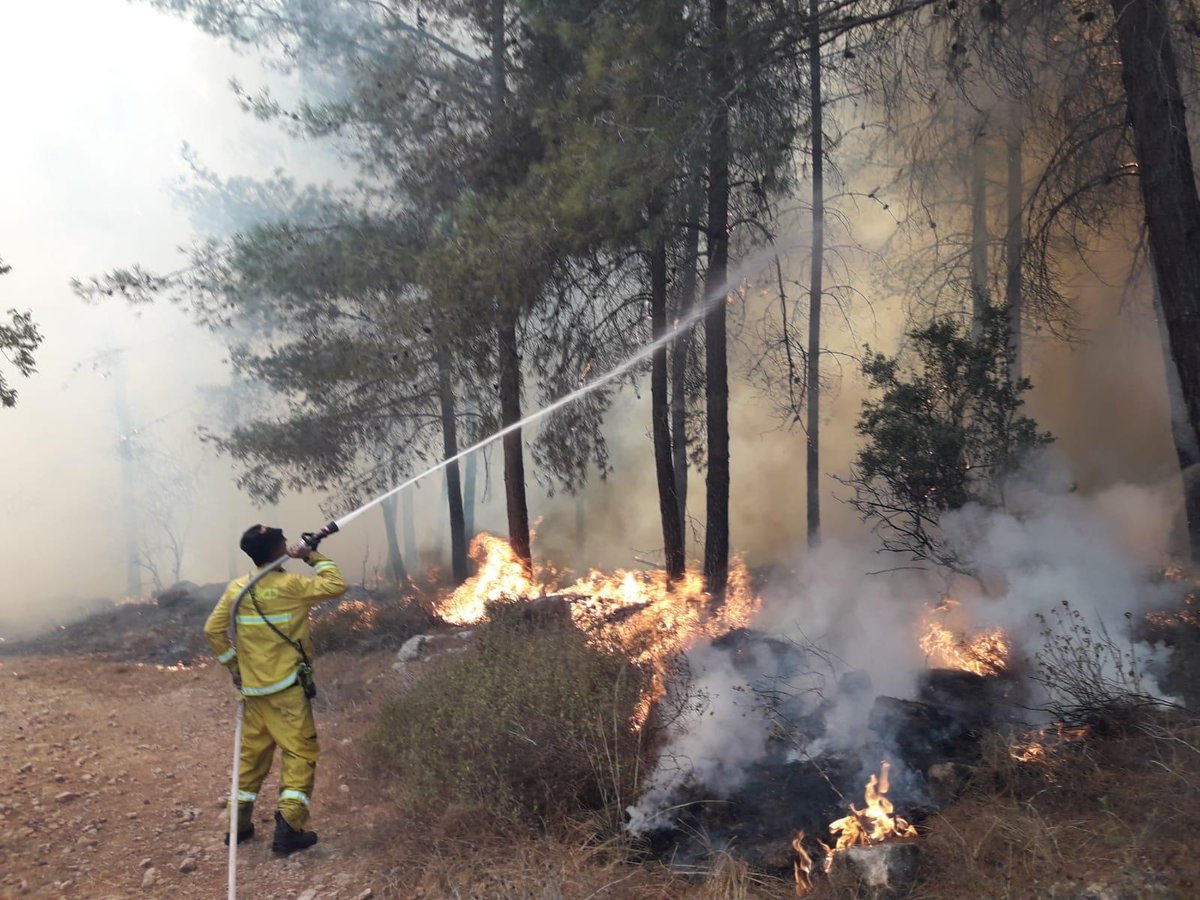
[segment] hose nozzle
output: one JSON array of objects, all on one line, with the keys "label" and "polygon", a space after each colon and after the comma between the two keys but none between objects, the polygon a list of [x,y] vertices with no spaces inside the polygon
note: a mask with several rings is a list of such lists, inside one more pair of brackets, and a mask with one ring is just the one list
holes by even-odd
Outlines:
[{"label": "hose nozzle", "polygon": [[336,522],[331,522],[318,531],[302,533],[301,538],[302,542],[308,547],[310,551],[315,551],[324,538],[338,531],[339,528]]}]

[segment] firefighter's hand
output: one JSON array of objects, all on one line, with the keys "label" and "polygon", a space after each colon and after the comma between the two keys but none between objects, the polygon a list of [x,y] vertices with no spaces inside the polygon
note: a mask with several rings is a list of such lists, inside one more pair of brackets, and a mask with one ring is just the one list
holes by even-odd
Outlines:
[{"label": "firefighter's hand", "polygon": [[287,552],[288,557],[304,560],[314,551],[306,544],[301,541],[288,547]]},{"label": "firefighter's hand", "polygon": [[231,669],[231,675],[233,684],[239,691],[242,687],[242,678],[238,669]]}]

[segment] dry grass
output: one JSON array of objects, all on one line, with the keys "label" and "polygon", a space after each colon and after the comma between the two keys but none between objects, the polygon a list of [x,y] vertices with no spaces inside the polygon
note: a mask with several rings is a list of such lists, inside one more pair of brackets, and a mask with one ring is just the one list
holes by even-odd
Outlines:
[{"label": "dry grass", "polygon": [[1042,763],[1019,763],[1000,742],[993,743],[971,789],[963,799],[930,820],[922,830],[922,872],[917,897],[929,900],[967,896],[1005,898],[1048,896],[1100,882],[1136,897],[1195,897],[1200,887],[1200,862],[1194,850],[1200,829],[1200,730],[1193,724],[1158,716],[1122,736],[1090,737],[1068,743]]}]

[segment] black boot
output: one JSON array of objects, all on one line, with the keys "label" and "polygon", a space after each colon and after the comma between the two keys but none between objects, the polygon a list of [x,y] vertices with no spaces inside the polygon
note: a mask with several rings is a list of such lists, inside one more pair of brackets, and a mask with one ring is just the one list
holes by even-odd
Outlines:
[{"label": "black boot", "polygon": [[[237,833],[237,843],[240,844],[252,838],[255,833],[255,828],[252,822],[244,829],[240,827]],[[224,842],[227,847],[229,843],[229,833],[224,834]]]},{"label": "black boot", "polygon": [[275,815],[276,828],[273,840],[272,847],[273,853],[286,855],[296,851],[307,849],[317,843],[318,837],[315,832],[293,829],[283,817],[281,813],[277,811]]}]

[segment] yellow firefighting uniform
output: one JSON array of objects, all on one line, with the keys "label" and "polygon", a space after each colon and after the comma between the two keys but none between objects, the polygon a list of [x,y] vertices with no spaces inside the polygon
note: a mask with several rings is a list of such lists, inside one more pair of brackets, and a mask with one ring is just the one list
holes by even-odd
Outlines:
[{"label": "yellow firefighting uniform", "polygon": [[268,627],[268,621],[291,641],[300,643],[311,660],[314,654],[307,612],[315,604],[345,592],[344,580],[335,563],[314,551],[305,561],[314,568],[314,576],[285,573],[281,568],[264,576],[241,603],[237,613],[236,650],[229,638],[231,605],[251,576],[232,580],[206,623],[204,632],[218,662],[240,673],[245,706],[239,772],[238,814],[240,831],[249,827],[257,792],[270,769],[276,745],[281,749],[281,773],[278,809],[290,826],[300,831],[307,820],[319,749],[311,706],[296,678],[301,660],[298,650]]}]

